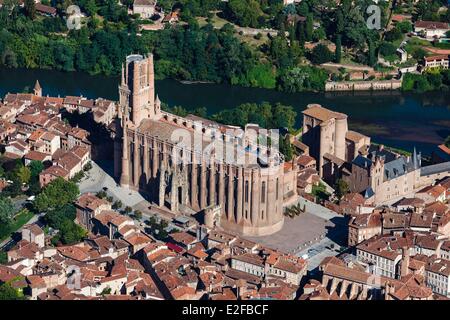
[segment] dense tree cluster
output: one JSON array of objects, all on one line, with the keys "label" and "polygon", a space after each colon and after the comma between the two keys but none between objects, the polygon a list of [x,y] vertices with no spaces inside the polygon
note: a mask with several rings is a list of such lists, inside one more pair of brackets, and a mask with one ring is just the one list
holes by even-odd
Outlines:
[{"label": "dense tree cluster", "polygon": [[417,20],[426,20],[437,21],[450,22],[450,10],[445,11],[441,11],[440,8],[448,6],[448,0],[421,0],[416,4],[416,8],[414,16]]},{"label": "dense tree cluster", "polygon": [[226,19],[240,26],[245,27],[259,28],[268,27],[273,27],[277,28],[285,15],[293,12],[294,6],[283,7],[283,0],[229,0],[222,5],[223,13]]},{"label": "dense tree cluster", "polygon": [[233,109],[226,109],[212,116],[212,119],[219,122],[231,125],[235,125],[243,127],[248,123],[254,123],[264,128],[271,129],[288,128],[289,130],[293,130],[295,123],[296,113],[292,107],[280,104],[281,103],[271,104],[267,102],[260,103],[262,104],[250,103],[245,103]]},{"label": "dense tree cluster", "polygon": [[[51,68],[66,71],[78,70],[93,73],[115,74],[119,72],[121,63],[126,55],[133,51],[143,51],[143,45],[139,42],[135,33],[129,33],[130,28],[124,27],[117,29],[105,19],[102,26],[97,26],[94,22],[84,26],[79,30],[71,30],[69,33],[64,19],[60,16],[53,18],[46,17],[34,20],[20,13],[18,5],[11,8],[6,1],[4,5],[0,10],[0,64],[9,67],[44,68]],[[68,32],[66,37],[62,34]],[[94,18],[90,21],[98,21]],[[11,2],[16,0],[7,0]]]},{"label": "dense tree cluster", "polygon": [[159,77],[171,77],[184,80],[201,80],[205,81],[241,83],[256,64],[256,58],[250,48],[246,45],[241,43],[233,34],[233,28],[229,25],[224,26],[221,30],[214,30],[210,24],[200,29],[194,23],[184,28],[179,27],[167,29],[157,33],[148,33],[143,36],[143,40],[150,48],[154,48],[154,53],[158,62],[156,65],[156,72]]},{"label": "dense tree cluster", "polygon": [[0,300],[9,300],[7,301],[16,300],[25,300],[24,296],[19,290],[14,288],[9,282],[5,282],[5,283],[0,284]]},{"label": "dense tree cluster", "polygon": [[[282,0],[161,0],[157,2],[166,12],[180,8],[181,18],[185,23],[156,32],[138,31],[138,25],[141,21],[137,15],[129,15],[126,10],[132,6],[132,0],[124,0],[120,4],[115,0],[43,0],[43,4],[50,4],[58,9],[58,17],[52,18],[36,15],[33,1],[25,1],[23,8],[17,5],[17,0],[5,0],[0,12],[0,65],[9,67],[50,68],[67,71],[75,70],[96,74],[119,75],[122,62],[127,54],[155,52],[156,74],[159,78],[169,77],[181,80],[214,82],[292,91],[323,90],[327,78],[323,72],[307,66],[306,58],[316,65],[331,61],[349,60],[376,67],[379,54],[391,62],[396,60],[394,49],[412,28],[411,22],[406,21],[398,23],[386,32],[369,28],[367,24],[370,14],[366,9],[375,2],[371,0],[342,0],[339,4],[331,0],[307,0],[285,6]],[[268,40],[251,42],[242,32],[237,33],[232,24],[225,24],[220,30],[214,20],[215,14],[241,27],[274,28],[279,30],[278,36],[269,36]],[[448,20],[449,10],[439,10],[445,0],[420,1],[416,6],[415,19]],[[78,4],[87,15],[80,30],[68,30],[64,17],[66,8],[71,4]],[[381,9],[380,29],[384,28],[388,20],[389,7],[388,2],[382,1],[377,4]],[[207,25],[199,28],[198,16],[207,17]],[[409,53],[415,58],[424,53],[417,49],[410,49]],[[311,50],[305,49],[305,42],[320,42]],[[260,40],[267,35],[262,30],[253,40]],[[330,41],[337,45],[334,53],[328,49]]]},{"label": "dense tree cluster", "polygon": [[79,189],[77,185],[71,181],[67,181],[62,178],[57,178],[46,186],[43,189],[41,193],[37,195],[34,204],[36,211],[41,212],[46,212],[49,210],[56,209],[60,208],[69,203],[75,201],[79,194]]},{"label": "dense tree cluster", "polygon": [[328,74],[325,70],[316,68],[311,66],[299,66],[288,70],[280,77],[280,81],[279,85],[281,90],[288,92],[313,91],[323,91],[324,89],[325,83],[328,78]]},{"label": "dense tree cluster", "polygon": [[76,208],[71,204],[66,204],[61,207],[54,209],[50,211],[45,215],[44,219],[48,226],[54,229],[58,230],[57,235],[52,238],[52,242],[55,244],[61,243],[67,245],[68,245],[80,242],[87,234],[86,230],[74,222],[76,215]]},{"label": "dense tree cluster", "polygon": [[28,166],[24,166],[21,160],[6,161],[0,165],[0,177],[3,177],[12,182],[3,190],[2,195],[11,197],[13,198],[23,193],[22,187],[25,187],[28,194],[31,195],[37,194],[40,190],[39,179],[39,174],[43,169],[44,167],[42,163],[38,161],[32,161]]},{"label": "dense tree cluster", "polygon": [[14,215],[14,207],[10,199],[2,195],[0,195],[0,224],[5,225],[9,224],[11,222]]},{"label": "dense tree cluster", "polygon": [[146,231],[158,240],[164,241],[167,240],[168,235],[169,235],[167,231],[165,230],[168,226],[168,222],[162,219],[161,219],[159,223],[154,216],[152,216],[147,220],[145,222],[148,226],[148,228],[146,228]]},{"label": "dense tree cluster", "polygon": [[442,70],[437,69],[426,72],[422,75],[418,74],[413,74],[409,73],[405,74],[403,79],[402,86],[402,90],[407,91],[412,91],[423,92],[435,90],[450,90],[450,69]]}]

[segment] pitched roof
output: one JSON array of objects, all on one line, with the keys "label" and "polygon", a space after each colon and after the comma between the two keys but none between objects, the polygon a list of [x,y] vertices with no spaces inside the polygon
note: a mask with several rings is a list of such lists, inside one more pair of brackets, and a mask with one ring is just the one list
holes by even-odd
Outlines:
[{"label": "pitched roof", "polygon": [[415,26],[416,27],[430,29],[442,29],[446,30],[449,29],[449,24],[445,22],[427,21],[416,21]]},{"label": "pitched roof", "polygon": [[318,104],[308,104],[307,109],[303,111],[303,114],[322,121],[327,121],[331,119],[346,119],[347,115],[330,110],[325,108]]}]

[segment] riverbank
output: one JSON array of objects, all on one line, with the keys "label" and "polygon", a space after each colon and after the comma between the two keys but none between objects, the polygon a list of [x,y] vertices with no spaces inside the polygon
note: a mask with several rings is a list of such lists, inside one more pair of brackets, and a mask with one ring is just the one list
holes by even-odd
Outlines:
[{"label": "riverbank", "polygon": [[[297,114],[295,127],[302,126],[302,112],[308,104],[317,103],[349,116],[349,128],[369,136],[375,142],[409,151],[416,147],[417,151],[427,155],[450,134],[450,128],[444,120],[450,118],[450,95],[440,91],[423,94],[398,91],[387,91],[369,92],[365,91],[314,93],[309,92],[295,93],[286,93],[274,90],[242,87],[225,84],[185,84],[172,80],[157,80],[155,86],[160,99],[170,107],[181,106],[189,111],[204,107],[209,115],[228,109],[234,108],[244,103],[260,103],[264,101],[293,106]],[[25,87],[32,88],[36,80],[40,82],[44,95],[56,96],[81,95],[93,99],[100,97],[117,101],[119,77],[92,76],[87,74],[76,72],[69,73],[49,70],[27,69],[0,69],[0,97],[9,92],[21,92]]]}]

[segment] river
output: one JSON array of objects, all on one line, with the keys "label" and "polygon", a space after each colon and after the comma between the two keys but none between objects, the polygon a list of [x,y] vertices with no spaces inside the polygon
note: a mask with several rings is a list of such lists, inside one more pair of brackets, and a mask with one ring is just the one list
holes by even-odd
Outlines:
[{"label": "river", "polygon": [[[248,102],[278,102],[293,106],[298,114],[297,125],[301,124],[301,111],[310,103],[318,103],[330,109],[349,114],[349,128],[372,137],[372,141],[411,151],[415,147],[424,154],[428,154],[450,134],[450,92],[435,92],[422,94],[397,92],[331,93],[304,93],[288,94],[279,91],[217,84],[182,84],[173,80],[161,80],[156,82],[156,90],[161,100],[171,106],[178,105],[190,109],[205,106],[210,114]],[[92,76],[82,73],[68,73],[46,70],[8,69],[0,69],[0,96],[33,88],[34,83],[38,78],[43,88],[43,94],[52,96],[81,95],[91,98],[101,97],[114,100],[118,99],[118,77]]]}]

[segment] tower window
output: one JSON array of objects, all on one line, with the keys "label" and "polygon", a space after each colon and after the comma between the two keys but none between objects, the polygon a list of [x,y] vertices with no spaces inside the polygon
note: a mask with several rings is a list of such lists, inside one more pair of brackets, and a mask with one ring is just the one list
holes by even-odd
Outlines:
[{"label": "tower window", "polygon": [[266,183],[264,180],[262,183],[261,199],[261,203],[265,203],[265,199],[266,187]]},{"label": "tower window", "polygon": [[246,204],[248,202],[249,194],[249,185],[248,181],[245,181],[245,200]]}]

